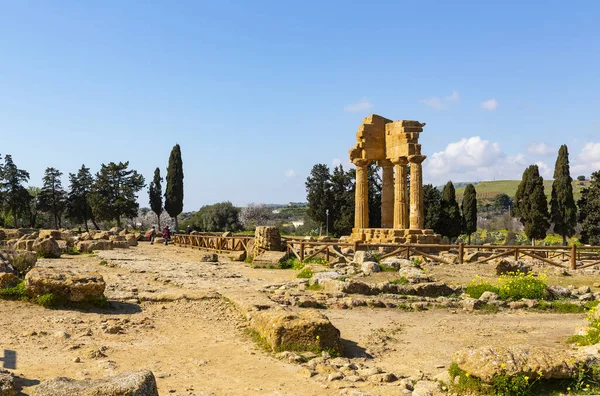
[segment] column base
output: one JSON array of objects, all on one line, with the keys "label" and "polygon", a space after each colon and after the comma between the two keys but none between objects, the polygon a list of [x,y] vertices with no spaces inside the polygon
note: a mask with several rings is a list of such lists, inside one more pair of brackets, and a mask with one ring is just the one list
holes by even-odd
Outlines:
[{"label": "column base", "polygon": [[402,244],[406,243],[413,244],[439,244],[441,240],[441,236],[439,234],[435,234],[433,230],[429,229],[418,230],[414,229],[401,229],[379,228],[354,228],[349,238],[349,241],[357,241],[367,243],[397,243]]}]

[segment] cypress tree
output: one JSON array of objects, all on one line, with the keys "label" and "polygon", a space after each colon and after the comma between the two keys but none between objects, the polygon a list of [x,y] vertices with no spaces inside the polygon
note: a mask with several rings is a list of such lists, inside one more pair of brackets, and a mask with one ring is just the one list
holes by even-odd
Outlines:
[{"label": "cypress tree", "polygon": [[424,218],[424,227],[427,229],[433,229],[437,233],[441,233],[440,223],[441,207],[441,201],[442,197],[440,191],[431,184],[423,185]]},{"label": "cypress tree", "polygon": [[452,182],[450,180],[445,186],[442,192],[440,224],[440,230],[442,235],[452,239],[457,237],[460,235],[463,228],[463,219],[459,209],[455,194],[455,189]]},{"label": "cypress tree", "polygon": [[582,191],[582,195],[577,203],[579,208],[579,220],[581,224],[581,235],[580,240],[582,243],[594,245],[600,245],[600,170],[592,174],[590,186]]},{"label": "cypress tree", "polygon": [[572,181],[569,164],[568,150],[566,145],[561,145],[559,151],[555,166],[550,205],[550,209],[551,219],[554,225],[554,231],[563,237],[563,245],[567,245],[567,237],[572,237],[575,233],[575,228],[577,221],[577,211],[573,194]]},{"label": "cypress tree", "polygon": [[471,242],[471,234],[477,230],[477,205],[476,192],[475,188],[472,184],[468,184],[465,189],[462,202],[462,212],[464,219],[464,230],[468,237],[468,244],[472,243]]},{"label": "cypress tree", "polygon": [[157,216],[157,220],[158,228],[161,229],[160,220],[160,216],[163,210],[162,205],[163,205],[162,196],[162,188],[161,183],[163,180],[160,174],[160,170],[158,167],[155,169],[153,181],[149,184],[149,201],[151,209]]},{"label": "cypress tree", "polygon": [[548,203],[544,191],[543,179],[539,173],[539,169],[537,165],[531,165],[524,171],[521,183],[519,184],[515,198],[515,215],[519,217],[521,222],[525,228],[525,234],[531,239],[533,244],[535,244],[535,239],[541,239],[545,238],[549,223]]},{"label": "cypress tree", "polygon": [[167,169],[165,199],[165,209],[175,222],[175,228],[178,229],[178,221],[177,216],[183,211],[183,197],[184,193],[183,186],[183,179],[184,177],[180,146],[177,143],[173,148],[170,154],[168,167]]}]

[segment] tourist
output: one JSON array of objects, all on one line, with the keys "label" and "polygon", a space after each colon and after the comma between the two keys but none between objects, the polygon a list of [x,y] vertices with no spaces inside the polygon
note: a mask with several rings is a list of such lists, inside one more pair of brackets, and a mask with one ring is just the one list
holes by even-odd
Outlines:
[{"label": "tourist", "polygon": [[190,235],[192,230],[191,226],[189,224],[186,228],[186,234]]},{"label": "tourist", "polygon": [[150,231],[148,233],[148,235],[147,235],[150,240],[151,244],[154,244],[154,240],[156,236],[156,231],[155,226],[152,226]]},{"label": "tourist", "polygon": [[170,231],[168,226],[165,226],[162,232],[162,236],[165,240],[165,245],[168,245],[168,243],[170,239]]}]

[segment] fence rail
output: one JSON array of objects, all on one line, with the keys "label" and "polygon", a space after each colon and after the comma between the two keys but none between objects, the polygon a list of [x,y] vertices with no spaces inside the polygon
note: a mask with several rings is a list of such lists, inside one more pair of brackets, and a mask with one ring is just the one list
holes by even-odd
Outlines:
[{"label": "fence rail", "polygon": [[[517,245],[513,246],[495,245],[466,245],[461,243],[456,245],[426,244],[399,244],[323,241],[311,241],[287,239],[284,244],[289,257],[294,257],[303,262],[319,257],[331,263],[341,261],[350,262],[352,258],[352,253],[360,250],[377,251],[380,259],[398,255],[409,260],[411,256],[421,256],[443,264],[452,264],[443,252],[456,254],[458,263],[469,262],[475,264],[483,263],[502,257],[510,256],[517,260],[521,257],[529,257],[559,268],[572,269],[582,269],[594,266],[600,266],[600,246],[533,246]],[[175,234],[173,238],[175,245],[220,252],[233,251],[249,251],[249,242],[254,240],[253,236],[188,235],[183,234]],[[343,248],[352,248],[347,251]]]},{"label": "fence rail", "polygon": [[233,236],[229,237],[210,235],[196,235],[176,234],[172,237],[175,245],[193,248],[202,249],[220,252],[227,251],[248,251],[248,242],[254,238],[250,236]]}]

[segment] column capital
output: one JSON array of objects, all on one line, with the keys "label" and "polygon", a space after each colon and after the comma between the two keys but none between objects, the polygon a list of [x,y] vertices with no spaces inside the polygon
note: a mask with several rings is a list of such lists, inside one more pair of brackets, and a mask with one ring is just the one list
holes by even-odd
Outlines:
[{"label": "column capital", "polygon": [[355,166],[360,167],[368,166],[371,161],[366,159],[360,158],[355,158],[357,159],[353,159],[352,162]]},{"label": "column capital", "polygon": [[383,168],[386,167],[390,167],[394,166],[393,162],[391,160],[387,159],[382,159],[384,160],[379,160],[377,161],[377,165]]},{"label": "column capital", "polygon": [[410,162],[409,161],[407,157],[400,157],[390,160],[395,164],[393,165],[398,165],[403,166],[401,165],[406,165]]},{"label": "column capital", "polygon": [[408,161],[411,163],[419,164],[423,162],[427,157],[423,155],[412,155],[408,157]]}]

